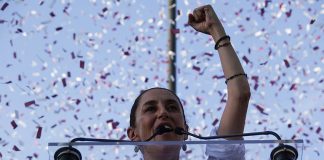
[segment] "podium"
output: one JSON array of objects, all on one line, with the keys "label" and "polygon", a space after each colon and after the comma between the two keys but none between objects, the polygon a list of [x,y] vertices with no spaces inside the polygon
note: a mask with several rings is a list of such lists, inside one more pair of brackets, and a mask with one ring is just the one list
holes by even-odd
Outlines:
[{"label": "podium", "polygon": [[[161,141],[139,142],[126,141],[120,142],[75,142],[71,143],[61,142],[52,142],[48,143],[50,160],[54,160],[54,154],[60,149],[67,147],[71,147],[81,154],[83,160],[110,160],[114,159],[123,160],[141,160],[143,157],[141,151],[135,152],[134,149],[136,146],[140,146],[136,148],[148,148],[154,151],[159,150],[161,153],[161,147],[163,151],[163,156],[170,154],[176,150],[180,151],[178,155],[180,160],[207,160],[210,155],[206,155],[206,149],[210,147],[216,148],[216,150],[221,150],[218,152],[222,152],[222,149],[232,149],[236,147],[243,147],[244,151],[244,156],[246,160],[269,160],[272,153],[280,144],[288,145],[296,149],[298,153],[297,160],[302,160],[303,154],[303,149],[304,145],[303,140],[226,140],[220,139],[222,140],[201,140],[195,141],[191,140],[185,141]],[[185,152],[180,148],[185,144],[187,148]],[[230,154],[238,154],[236,153],[230,152]]]}]

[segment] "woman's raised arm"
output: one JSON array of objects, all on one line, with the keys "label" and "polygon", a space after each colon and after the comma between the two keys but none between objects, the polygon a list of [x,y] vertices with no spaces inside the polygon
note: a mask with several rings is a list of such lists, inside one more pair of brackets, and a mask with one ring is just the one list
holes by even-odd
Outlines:
[{"label": "woman's raised arm", "polygon": [[[222,68],[225,76],[227,85],[228,95],[226,106],[221,118],[220,125],[218,131],[218,135],[239,134],[244,132],[244,128],[248,104],[250,97],[250,89],[245,72],[244,71],[233,47],[230,42],[230,38],[226,34],[224,29],[221,23],[211,5],[205,5],[195,9],[192,14],[189,14],[188,20],[188,24],[192,26],[195,30],[212,36],[215,42],[215,47],[218,51],[219,56],[221,61]],[[239,137],[237,138],[229,138],[232,139],[242,139]]]}]

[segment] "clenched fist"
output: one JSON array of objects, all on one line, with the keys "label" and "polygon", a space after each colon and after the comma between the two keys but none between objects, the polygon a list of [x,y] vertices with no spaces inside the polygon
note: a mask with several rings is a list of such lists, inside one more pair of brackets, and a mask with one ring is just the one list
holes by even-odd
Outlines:
[{"label": "clenched fist", "polygon": [[194,28],[197,31],[210,35],[215,39],[218,39],[223,36],[226,35],[225,31],[221,23],[213,9],[211,5],[206,5],[204,6],[199,7],[195,9],[194,10],[192,14],[191,12],[188,16],[188,24]]}]

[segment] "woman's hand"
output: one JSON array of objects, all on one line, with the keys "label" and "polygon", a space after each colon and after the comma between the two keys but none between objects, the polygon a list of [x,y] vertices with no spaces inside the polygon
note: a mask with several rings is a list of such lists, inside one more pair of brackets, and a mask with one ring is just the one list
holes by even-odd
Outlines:
[{"label": "woman's hand", "polygon": [[225,35],[226,35],[225,31],[221,23],[213,9],[211,5],[206,5],[204,6],[199,7],[195,9],[194,9],[193,13],[188,15],[188,24],[193,27],[196,31],[200,32],[213,36],[214,39],[216,40]]}]

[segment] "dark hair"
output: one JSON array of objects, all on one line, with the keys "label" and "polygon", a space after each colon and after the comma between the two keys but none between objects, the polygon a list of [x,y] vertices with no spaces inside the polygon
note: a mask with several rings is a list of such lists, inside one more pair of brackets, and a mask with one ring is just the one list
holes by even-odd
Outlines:
[{"label": "dark hair", "polygon": [[143,94],[151,90],[156,89],[160,89],[168,91],[174,95],[177,99],[181,107],[183,115],[185,126],[186,127],[188,128],[188,125],[187,125],[185,116],[183,106],[179,98],[174,92],[170,90],[165,88],[155,87],[153,88],[152,88],[145,90],[141,91],[140,95],[136,98],[132,106],[130,116],[130,127],[134,127],[135,128],[136,115],[136,111],[138,107],[140,101]]}]

